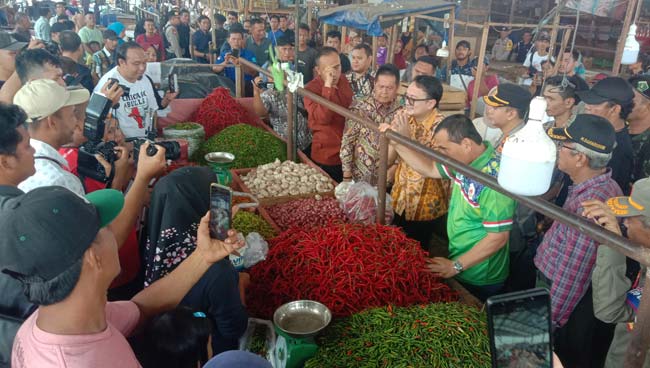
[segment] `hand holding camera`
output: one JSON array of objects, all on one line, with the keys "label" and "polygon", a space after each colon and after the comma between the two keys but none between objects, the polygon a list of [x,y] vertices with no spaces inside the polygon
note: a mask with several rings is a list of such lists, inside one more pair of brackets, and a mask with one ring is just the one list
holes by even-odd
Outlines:
[{"label": "hand holding camera", "polygon": [[[166,157],[166,147],[163,145],[154,144],[146,140],[137,147],[139,148],[133,151],[137,154],[137,166],[136,181],[140,178],[147,182],[163,173],[166,167],[167,158]],[[171,142],[163,142],[167,144]]]}]

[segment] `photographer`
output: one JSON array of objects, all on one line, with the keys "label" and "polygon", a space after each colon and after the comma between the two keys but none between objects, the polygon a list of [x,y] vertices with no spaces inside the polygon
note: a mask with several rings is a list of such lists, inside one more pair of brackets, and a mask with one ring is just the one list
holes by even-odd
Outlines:
[{"label": "photographer", "polygon": [[144,74],[146,70],[146,55],[141,46],[134,42],[126,42],[116,49],[117,66],[103,76],[95,89],[95,93],[100,93],[103,86],[111,79],[115,79],[124,91],[118,107],[114,109],[114,115],[117,119],[123,132],[127,138],[138,137],[144,137],[146,133],[144,122],[145,112],[149,109],[159,110],[167,107],[177,96],[178,92],[167,92],[161,100],[157,93],[152,80]]},{"label": "photographer", "polygon": [[[32,121],[29,127],[31,138],[30,144],[36,150],[35,157],[36,173],[20,184],[19,188],[26,192],[45,186],[63,186],[79,196],[85,196],[85,191],[79,178],[72,174],[65,159],[56,151],[63,146],[72,143],[74,131],[78,123],[74,113],[74,106],[87,102],[89,95],[86,89],[68,89],[47,78],[29,82],[19,90],[14,99],[16,104],[24,109],[27,115]],[[150,181],[161,173],[165,167],[165,148],[157,146],[157,153],[152,156],[147,155],[148,141],[139,152],[137,173],[129,191],[126,196],[124,209],[110,226],[115,235],[120,248],[133,230],[133,226],[143,207]]]}]

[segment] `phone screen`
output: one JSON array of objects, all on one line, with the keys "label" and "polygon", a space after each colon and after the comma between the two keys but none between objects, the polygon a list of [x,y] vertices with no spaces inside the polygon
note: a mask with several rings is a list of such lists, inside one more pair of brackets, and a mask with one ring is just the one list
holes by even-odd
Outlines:
[{"label": "phone screen", "polygon": [[239,58],[240,54],[240,50],[238,49],[233,49],[231,53],[232,56],[236,58]]},{"label": "phone screen", "polygon": [[538,288],[525,291],[499,295],[488,299],[488,322],[491,344],[492,367],[552,367],[552,350],[551,331],[550,298],[547,289]]},{"label": "phone screen", "polygon": [[211,238],[222,240],[226,239],[228,235],[227,234],[231,226],[231,207],[232,192],[230,188],[219,184],[212,184],[210,194],[210,225],[209,229]]}]

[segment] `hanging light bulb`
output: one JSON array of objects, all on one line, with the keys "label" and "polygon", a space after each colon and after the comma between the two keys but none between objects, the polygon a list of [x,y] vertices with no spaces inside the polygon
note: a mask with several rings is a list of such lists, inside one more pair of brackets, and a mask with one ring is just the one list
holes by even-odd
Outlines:
[{"label": "hanging light bulb", "polygon": [[632,24],[629,29],[629,31],[625,43],[621,60],[621,64],[625,65],[629,65],[633,64],[637,62],[640,47],[639,43],[636,39],[636,32],[637,28],[636,24]]},{"label": "hanging light bulb", "polygon": [[498,179],[499,185],[511,192],[516,194],[530,196],[545,194],[549,189],[557,155],[557,149],[555,143],[549,138],[544,129],[542,121],[546,108],[546,101],[543,97],[537,96],[531,101],[527,123],[522,129],[509,137],[504,145],[501,158]]}]

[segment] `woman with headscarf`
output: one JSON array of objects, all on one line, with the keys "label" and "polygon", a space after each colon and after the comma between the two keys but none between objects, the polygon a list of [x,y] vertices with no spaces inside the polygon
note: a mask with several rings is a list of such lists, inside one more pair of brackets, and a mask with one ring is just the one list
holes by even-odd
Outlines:
[{"label": "woman with headscarf", "polygon": [[[152,193],[146,231],[147,239],[145,251],[145,287],[172,271],[185,258],[194,251],[196,244],[196,233],[201,217],[209,210],[209,200],[210,184],[218,182],[216,176],[209,168],[187,167],[176,170],[164,177],[156,184]],[[240,298],[239,283],[239,275],[227,258],[212,266],[189,292],[181,303],[203,312],[210,318],[213,324],[212,339],[212,347],[214,354],[238,348],[238,339],[246,330],[248,316]]]},{"label": "woman with headscarf", "polygon": [[124,40],[126,28],[121,22],[115,22],[110,24],[107,28],[108,29],[114,31],[118,36],[118,45],[122,45],[125,41]]}]

